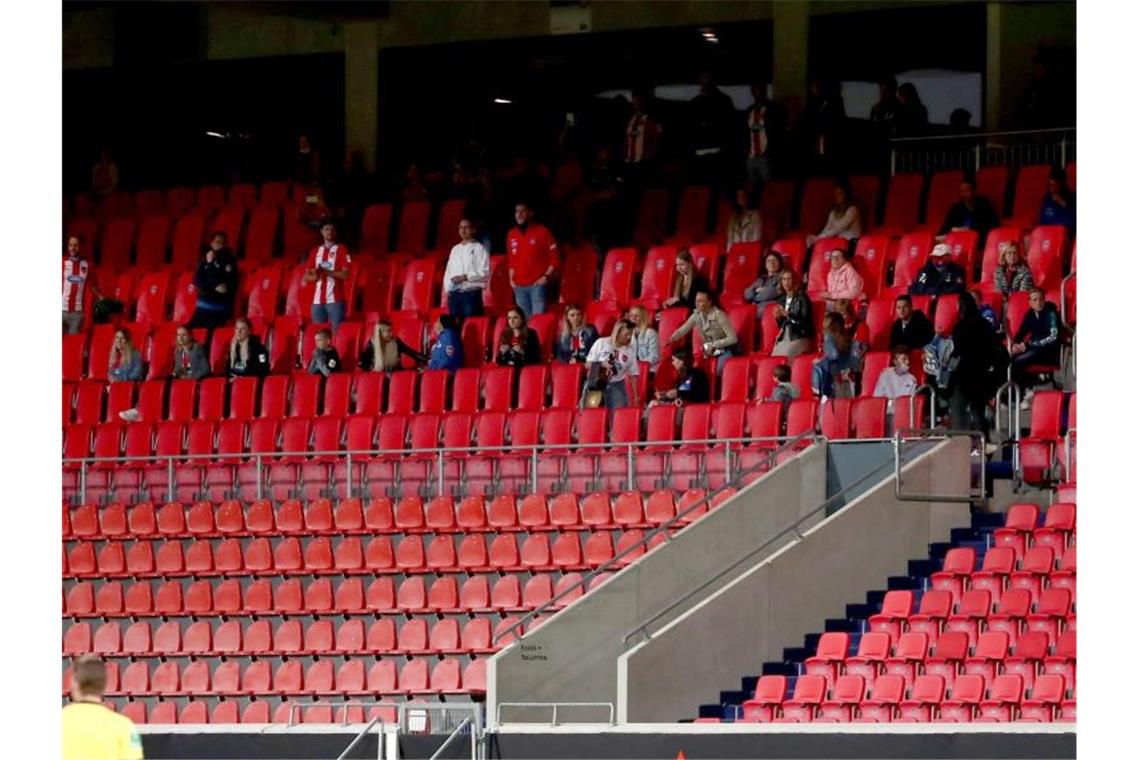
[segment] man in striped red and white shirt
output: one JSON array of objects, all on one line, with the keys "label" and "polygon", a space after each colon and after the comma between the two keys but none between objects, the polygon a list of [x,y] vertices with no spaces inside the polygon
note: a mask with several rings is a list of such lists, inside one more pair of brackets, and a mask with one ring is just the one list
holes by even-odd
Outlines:
[{"label": "man in striped red and white shirt", "polygon": [[94,281],[94,272],[88,261],[81,256],[82,240],[77,236],[71,236],[68,240],[66,256],[63,260],[62,285],[62,321],[64,334],[78,334],[83,328],[85,302],[90,294],[98,294]]},{"label": "man in striped red and white shirt", "polygon": [[751,90],[754,102],[747,112],[748,150],[746,165],[748,184],[751,190],[757,190],[771,178],[771,166],[769,154],[770,131],[772,126],[771,105],[766,96],[764,84],[753,84]]},{"label": "man in striped red and white shirt", "polygon": [[625,135],[624,163],[628,166],[639,165],[652,159],[656,151],[660,134],[660,126],[646,113],[646,98],[644,93],[635,93],[632,97],[634,112],[627,124]]},{"label": "man in striped red and white shirt", "polygon": [[313,249],[306,264],[304,281],[315,283],[315,287],[311,310],[311,318],[314,323],[329,323],[334,333],[339,325],[345,319],[346,304],[345,282],[348,276],[351,259],[347,248],[336,241],[336,227],[332,221],[326,220],[321,223],[322,244]]}]

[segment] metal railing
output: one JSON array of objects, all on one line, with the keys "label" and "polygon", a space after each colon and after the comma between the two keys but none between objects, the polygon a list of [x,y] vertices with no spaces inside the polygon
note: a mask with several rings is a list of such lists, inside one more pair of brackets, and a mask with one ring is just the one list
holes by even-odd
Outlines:
[{"label": "metal railing", "polygon": [[[342,701],[318,700],[307,703],[290,703],[287,726],[299,725],[303,722],[297,719],[302,710],[314,707],[328,707],[332,709],[334,717],[339,713],[341,717],[339,724],[343,726],[350,725],[348,708],[357,707],[365,709],[381,708],[386,709],[390,708],[397,711],[403,703],[397,702],[386,702],[350,700]],[[375,722],[386,723],[380,716],[371,720],[370,725]]]},{"label": "metal railing", "polygon": [[956,169],[974,171],[987,166],[1007,166],[1015,168],[1031,164],[1048,164],[1063,167],[1076,158],[1077,127],[1060,128],[897,138],[890,140],[890,170],[892,176],[900,172],[928,172]]},{"label": "metal railing", "polygon": [[966,494],[936,493],[908,493],[903,490],[902,470],[904,466],[903,443],[908,442],[918,442],[939,439],[947,440],[952,437],[967,437],[972,441],[971,454],[976,454],[979,460],[984,458],[985,444],[985,436],[979,431],[960,430],[930,431],[914,429],[897,431],[892,441],[895,482],[894,496],[898,501],[936,501],[960,503],[971,503],[985,500],[985,484],[984,473],[978,473],[981,477],[974,479],[971,471],[970,491]]},{"label": "metal railing", "polygon": [[608,719],[606,723],[611,726],[615,724],[615,705],[611,702],[502,702],[497,705],[496,712],[496,725],[503,725],[502,714],[504,707],[517,708],[528,708],[551,709],[551,719],[549,725],[553,727],[558,725],[558,714],[559,708],[606,708],[608,712]]},{"label": "metal railing", "polygon": [[[354,749],[357,747],[378,723],[383,725],[383,721],[379,717],[371,719],[368,723],[356,736],[343,752],[338,756],[336,760],[346,760]],[[292,709],[290,712],[290,721],[289,725],[294,725],[292,721]]]}]

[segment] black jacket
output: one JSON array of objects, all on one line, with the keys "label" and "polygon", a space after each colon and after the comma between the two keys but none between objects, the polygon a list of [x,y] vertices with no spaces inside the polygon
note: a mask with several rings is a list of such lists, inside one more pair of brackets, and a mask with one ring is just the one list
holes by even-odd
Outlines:
[{"label": "black jacket", "polygon": [[[234,302],[238,279],[238,270],[236,261],[231,250],[226,247],[215,253],[214,262],[207,262],[204,255],[197,268],[194,280],[199,300],[222,306],[228,306]],[[226,285],[226,293],[217,292],[216,287],[222,284]]]},{"label": "black jacket", "polygon": [[308,368],[309,374],[320,374],[326,377],[333,373],[342,371],[341,361],[337,348],[330,346],[326,349],[314,349]]},{"label": "black jacket", "polygon": [[678,382],[676,387],[677,397],[687,404],[709,403],[710,399],[710,391],[708,378],[704,370],[698,367],[693,367],[687,378]]},{"label": "black jacket", "polygon": [[268,350],[254,334],[248,338],[248,361],[242,366],[236,365],[227,358],[228,365],[228,372],[230,376],[248,376],[263,377],[269,374],[270,366]]},{"label": "black jacket", "polygon": [[[777,318],[777,323],[780,329],[778,339],[786,337],[790,340],[796,340],[812,337],[814,332],[811,303],[805,292],[799,291],[792,297],[790,305],[786,309],[786,316]],[[786,298],[782,296],[775,302],[782,306],[785,302]]]},{"label": "black jacket", "polygon": [[905,327],[900,319],[896,319],[892,325],[890,335],[890,347],[905,346],[912,350],[924,348],[930,342],[934,335],[934,329],[932,324],[922,311],[914,310]]},{"label": "black jacket", "polygon": [[965,292],[965,275],[963,269],[953,261],[949,261],[939,268],[932,259],[926,262],[909,288],[909,294],[914,295],[930,295],[934,296],[948,294],[961,293]]},{"label": "black jacket", "polygon": [[695,307],[695,296],[697,292],[701,292],[712,293],[713,291],[707,277],[698,270],[694,270],[690,282],[690,287],[687,294],[678,294],[679,302],[673,307],[681,307],[691,310]]},{"label": "black jacket", "polygon": [[1061,343],[1061,325],[1057,308],[1052,302],[1047,302],[1041,312],[1036,312],[1031,309],[1027,311],[1014,336],[1013,343],[1025,342],[1029,348],[1036,351],[1035,358],[1043,363],[1047,363],[1048,357],[1059,358]]},{"label": "black jacket", "polygon": [[[501,341],[496,353],[496,364],[510,366],[522,366],[536,364],[540,364],[542,360],[540,343],[536,332],[533,328],[527,327],[523,341],[523,352],[520,356],[518,352],[511,350],[504,352],[503,347],[510,344]],[[504,331],[504,337],[508,334]]]},{"label": "black jacket", "polygon": [[989,232],[1000,224],[992,204],[985,197],[976,196],[972,212],[960,201],[951,206],[937,234],[942,235],[948,234],[954,227],[964,227],[978,232],[979,245],[984,245]]}]

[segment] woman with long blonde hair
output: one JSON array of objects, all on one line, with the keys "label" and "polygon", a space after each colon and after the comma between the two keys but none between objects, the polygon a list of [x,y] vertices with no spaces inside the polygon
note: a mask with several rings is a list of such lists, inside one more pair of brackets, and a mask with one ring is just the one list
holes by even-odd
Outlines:
[{"label": "woman with long blonde hair", "polygon": [[112,347],[109,354],[108,371],[109,382],[138,381],[143,379],[144,370],[142,356],[133,344],[129,331],[123,328],[115,331]]}]

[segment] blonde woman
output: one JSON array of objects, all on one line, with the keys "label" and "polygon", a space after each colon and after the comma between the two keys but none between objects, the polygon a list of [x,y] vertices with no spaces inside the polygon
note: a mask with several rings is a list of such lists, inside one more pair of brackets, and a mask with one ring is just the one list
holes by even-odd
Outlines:
[{"label": "blonde woman", "polygon": [[131,339],[130,333],[124,329],[118,329],[115,333],[109,357],[108,370],[108,378],[110,382],[138,381],[143,378],[144,369],[141,355],[135,347]]},{"label": "blonde woman", "polygon": [[646,309],[641,306],[633,306],[628,313],[628,320],[633,324],[633,334],[632,338],[638,361],[648,363],[651,372],[655,372],[661,362],[661,352],[658,332],[652,326]]},{"label": "blonde woman", "polygon": [[562,321],[558,342],[555,348],[555,355],[558,360],[564,363],[583,363],[593,344],[599,337],[597,329],[592,325],[586,322],[583,310],[577,304],[568,304]]},{"label": "blonde woman", "polygon": [[999,248],[1000,256],[999,264],[994,273],[994,289],[1008,299],[1012,293],[1031,290],[1034,286],[1032,274],[1030,269],[1021,258],[1018,244],[1013,241],[1008,241],[1001,244]]},{"label": "blonde woman", "polygon": [[358,365],[361,369],[382,372],[391,372],[400,368],[400,356],[408,356],[418,364],[427,364],[427,357],[411,348],[394,335],[391,321],[385,318],[377,322],[370,340],[366,342],[359,356]]},{"label": "blonde woman", "polygon": [[257,336],[252,334],[251,323],[242,317],[235,322],[234,335],[230,345],[228,364],[228,372],[231,377],[246,376],[262,377],[269,374],[269,362],[268,351]]}]

